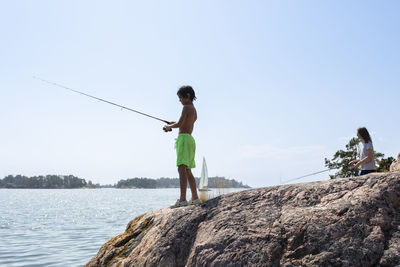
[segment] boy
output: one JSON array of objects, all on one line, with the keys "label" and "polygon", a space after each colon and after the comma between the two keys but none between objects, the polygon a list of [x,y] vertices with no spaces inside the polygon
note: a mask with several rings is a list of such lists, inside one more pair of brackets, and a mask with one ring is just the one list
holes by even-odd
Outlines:
[{"label": "boy", "polygon": [[189,182],[192,195],[192,199],[189,201],[189,205],[196,205],[201,203],[197,195],[196,182],[190,169],[195,168],[195,163],[194,159],[195,155],[195,147],[196,149],[195,141],[191,134],[193,133],[194,124],[197,119],[197,113],[193,103],[196,98],[194,90],[191,86],[181,86],[177,93],[180,102],[182,103],[183,107],[181,116],[178,122],[172,122],[164,127],[164,131],[171,131],[172,128],[179,128],[179,134],[176,143],[177,161],[180,183],[180,197],[173,206],[169,206],[172,208],[187,206],[186,196],[187,182]]}]

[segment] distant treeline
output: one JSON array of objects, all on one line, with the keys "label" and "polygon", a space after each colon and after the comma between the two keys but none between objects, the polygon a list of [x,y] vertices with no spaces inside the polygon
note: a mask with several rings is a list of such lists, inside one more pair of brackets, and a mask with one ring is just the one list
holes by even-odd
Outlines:
[{"label": "distant treeline", "polygon": [[[143,178],[133,178],[125,180],[120,180],[115,187],[120,188],[180,188],[179,178],[161,178],[157,179]],[[208,180],[208,187],[211,188],[251,188],[247,185],[242,185],[244,184],[233,179],[227,179],[223,177],[209,177]],[[200,178],[195,178],[197,186],[199,183]]]},{"label": "distant treeline", "polygon": [[[0,180],[0,188],[19,188],[42,189],[62,189],[85,188],[180,188],[179,178],[161,178],[157,179],[145,178],[133,178],[125,180],[120,180],[117,184],[111,185],[106,185],[94,184],[90,181],[88,182],[84,179],[79,178],[72,175],[55,175],[37,176],[29,177],[20,175],[12,176],[14,175],[9,175]],[[242,182],[238,182],[233,179],[227,179],[223,177],[210,177],[208,180],[208,188],[251,188],[247,185],[243,185]],[[200,178],[195,178],[197,184],[198,186]]]},{"label": "distant treeline", "polygon": [[64,188],[69,189],[74,188],[95,187],[90,180],[88,184],[84,179],[83,179],[70,175],[66,176],[58,175],[52,175],[40,176],[28,177],[20,175],[14,176],[10,175],[3,178],[5,179],[0,179],[0,188],[30,188],[37,189],[41,188],[46,189],[60,189]]}]

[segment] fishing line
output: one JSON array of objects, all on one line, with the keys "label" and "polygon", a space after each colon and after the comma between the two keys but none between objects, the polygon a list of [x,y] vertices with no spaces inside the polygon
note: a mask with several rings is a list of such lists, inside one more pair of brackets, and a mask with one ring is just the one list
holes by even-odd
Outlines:
[{"label": "fishing line", "polygon": [[313,173],[302,176],[292,179],[282,182],[282,184],[283,184],[293,181],[301,179],[307,177],[312,176],[317,174],[322,173],[336,169],[334,168],[330,168],[332,169],[328,169],[326,170],[320,171]]},{"label": "fishing line", "polygon": [[[76,93],[98,100],[121,108],[121,109],[125,109],[148,117],[161,121],[167,124],[171,124],[171,122],[158,118],[142,112],[135,110],[125,106],[120,105],[98,97],[90,95],[80,91],[76,90],[73,89],[63,85],[46,80],[36,76],[33,76],[33,78],[52,85],[69,90]],[[164,131],[166,131],[165,128]]]}]

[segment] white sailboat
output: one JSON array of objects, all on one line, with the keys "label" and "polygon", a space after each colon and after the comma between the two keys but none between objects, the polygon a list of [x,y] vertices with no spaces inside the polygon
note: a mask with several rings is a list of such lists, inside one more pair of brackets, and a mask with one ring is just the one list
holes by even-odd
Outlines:
[{"label": "white sailboat", "polygon": [[202,167],[201,176],[199,184],[199,191],[212,191],[208,189],[208,172],[206,162],[204,156],[203,158],[203,163]]}]

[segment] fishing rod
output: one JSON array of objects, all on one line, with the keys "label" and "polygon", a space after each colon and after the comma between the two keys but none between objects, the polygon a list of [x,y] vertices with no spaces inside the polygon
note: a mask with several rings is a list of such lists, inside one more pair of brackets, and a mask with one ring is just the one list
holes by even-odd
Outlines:
[{"label": "fishing rod", "polygon": [[317,174],[322,173],[333,170],[334,169],[336,168],[330,168],[332,169],[328,169],[321,171],[316,172],[302,176],[292,179],[285,181],[281,184],[283,184],[293,181],[301,179],[307,177],[312,176]]},{"label": "fishing rod", "polygon": [[[142,112],[132,109],[128,107],[123,106],[95,96],[90,95],[80,91],[67,87],[63,85],[46,80],[36,76],[33,76],[33,78],[52,85],[77,93],[103,102],[119,107],[122,109],[126,109],[126,110],[134,112],[151,118],[161,121],[167,124],[171,124],[171,122],[158,118]],[[164,126],[163,129],[166,133],[167,131],[165,127]],[[173,130],[168,130],[171,131]]]}]

